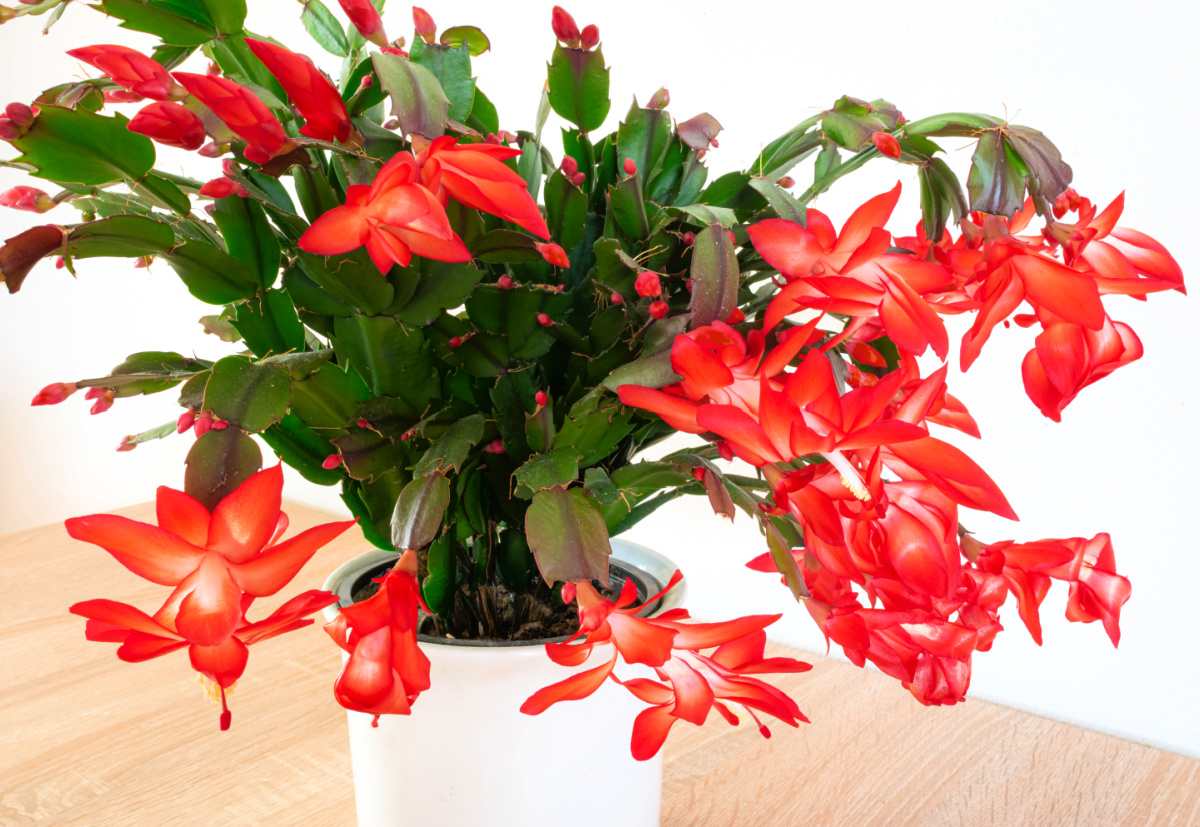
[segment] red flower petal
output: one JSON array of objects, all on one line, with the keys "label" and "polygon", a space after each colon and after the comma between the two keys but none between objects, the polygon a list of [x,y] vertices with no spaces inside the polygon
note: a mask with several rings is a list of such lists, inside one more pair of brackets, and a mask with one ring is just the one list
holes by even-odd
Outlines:
[{"label": "red flower petal", "polygon": [[272,595],[291,581],[316,551],[340,535],[356,523],[352,520],[320,525],[309,529],[265,551],[258,557],[230,567],[233,578],[244,592],[258,597]]},{"label": "red flower petal", "polygon": [[208,541],[210,517],[208,509],[200,502],[186,493],[163,486],[157,488],[156,503],[156,517],[159,527],[200,548],[204,548]]},{"label": "red flower petal", "polygon": [[127,568],[140,576],[160,585],[177,585],[200,565],[204,552],[161,528],[115,515],[99,514],[68,519],[65,523],[66,530],[72,538],[101,546]]},{"label": "red flower petal", "polygon": [[601,665],[576,674],[564,680],[538,690],[525,701],[520,708],[521,713],[532,715],[540,714],[555,703],[586,698],[595,692],[609,676],[616,662],[617,653],[614,647],[612,659]]},{"label": "red flower petal", "polygon": [[234,564],[255,558],[271,537],[279,518],[283,480],[281,465],[276,464],[255,473],[222,499],[213,510],[209,532],[208,550],[217,552]]}]

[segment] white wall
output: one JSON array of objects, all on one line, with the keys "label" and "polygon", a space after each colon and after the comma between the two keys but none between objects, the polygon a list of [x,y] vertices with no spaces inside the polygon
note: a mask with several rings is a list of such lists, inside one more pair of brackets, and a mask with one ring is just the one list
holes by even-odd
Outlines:
[{"label": "white wall", "polygon": [[[1192,35],[1200,19],[1186,4],[1093,2],[923,3],[814,4],[743,0],[737,3],[609,2],[575,2],[579,23],[598,22],[613,71],[614,124],[634,93],[644,99],[662,84],[671,88],[673,113],[682,118],[707,109],[726,126],[710,163],[718,173],[748,164],[762,144],[844,93],[895,101],[910,118],[958,108],[998,113],[1045,130],[1075,168],[1077,188],[1101,202],[1127,189],[1126,225],[1149,232],[1168,246],[1194,280],[1197,264],[1195,139],[1200,126],[1191,88],[1199,75]],[[1057,589],[1045,603],[1045,650],[1031,644],[1013,611],[993,651],[976,658],[974,693],[1200,756],[1200,667],[1195,656],[1195,588],[1200,572],[1192,522],[1196,464],[1196,302],[1172,293],[1142,303],[1115,300],[1113,315],[1134,325],[1146,347],[1147,357],[1084,392],[1057,426],[1042,417],[1023,395],[1018,362],[1032,340],[1028,331],[998,329],[971,373],[950,379],[981,425],[986,440],[967,448],[1006,490],[1023,523],[971,516],[971,526],[987,539],[1113,534],[1120,568],[1135,583],[1118,655],[1099,628],[1060,621],[1065,589]],[[228,349],[201,333],[195,319],[209,310],[191,299],[166,265],[136,271],[123,262],[81,261],[78,281],[44,264],[16,297],[0,296],[0,327],[7,347],[0,378],[3,474],[0,480],[0,532],[148,499],[159,482],[178,483],[189,439],[174,438],[119,455],[112,450],[123,436],[177,415],[172,395],[123,401],[102,417],[89,418],[80,398],[54,408],[30,409],[28,399],[46,382],[100,374],[137,349],[173,349],[212,357]],[[787,610],[778,638],[823,649],[812,624],[770,577],[740,568],[763,544],[745,519],[730,527],[707,515],[701,501],[671,505],[632,536],[676,555],[690,576],[694,608],[702,614]],[[532,122],[550,44],[548,3],[430,2],[426,5],[442,26],[470,22],[485,28],[497,50],[476,62],[479,79],[511,130]],[[39,89],[83,71],[62,53],[73,46],[97,42],[148,43],[83,7],[73,8],[47,38],[20,21],[3,26],[4,100],[29,100]],[[854,204],[894,183],[898,169],[878,161],[819,202],[839,222]],[[251,0],[251,25],[298,49],[311,49],[296,19],[296,4],[282,0]],[[293,478],[290,496],[337,508],[336,494]],[[892,229],[907,230],[916,220],[915,186],[905,174],[906,192]],[[386,19],[394,35],[409,32],[408,6],[393,0]],[[33,216],[5,211],[0,216],[3,238],[35,222]],[[179,170],[216,175],[216,164],[177,154]],[[18,182],[17,174],[0,168],[0,189]],[[970,153],[957,151],[952,162],[964,171]]]}]

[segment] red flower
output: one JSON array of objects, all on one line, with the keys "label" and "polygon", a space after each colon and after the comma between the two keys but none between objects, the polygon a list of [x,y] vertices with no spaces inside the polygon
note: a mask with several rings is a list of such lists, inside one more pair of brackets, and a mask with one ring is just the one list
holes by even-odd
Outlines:
[{"label": "red flower", "polygon": [[157,527],[115,515],[100,514],[69,519],[64,523],[70,537],[101,546],[132,572],[157,584],[174,587],[174,591],[155,618],[190,642],[204,646],[220,645],[237,629],[244,615],[243,598],[272,595],[286,585],[317,550],[353,525],[353,521],[330,523],[314,527],[282,542],[275,542],[286,528],[288,519],[280,510],[283,479],[280,465],[255,473],[210,510],[187,494],[162,486],[157,491]]},{"label": "red flower", "polygon": [[37,213],[44,213],[56,206],[56,202],[45,192],[37,188],[26,186],[15,186],[0,194],[0,206]]},{"label": "red flower", "polygon": [[347,253],[364,245],[380,273],[385,275],[394,263],[406,267],[414,254],[439,261],[460,262],[470,260],[470,253],[451,226],[443,208],[434,195],[418,182],[418,171],[415,159],[409,153],[397,153],[381,168],[371,185],[353,185],[347,189],[346,203],[321,215],[301,237],[298,243],[303,250],[320,255]]},{"label": "red flower", "polygon": [[260,164],[289,149],[291,145],[280,122],[264,103],[251,90],[223,77],[180,72],[173,75],[190,93],[211,110],[215,115],[248,144],[244,154],[248,160]]},{"label": "red flower", "polygon": [[561,246],[555,243],[534,243],[535,248],[545,261],[553,266],[561,268],[569,268],[571,265],[566,252]]},{"label": "red flower", "polygon": [[418,695],[430,687],[430,663],[419,647],[417,638],[418,608],[422,605],[416,576],[418,563],[414,551],[408,550],[399,560],[393,569],[380,580],[378,591],[368,599],[341,609],[338,617],[323,628],[349,656],[335,684],[334,694],[339,704],[348,709],[373,714],[377,720],[381,714],[409,714]]},{"label": "red flower", "polygon": [[207,645],[195,643],[179,633],[168,613],[174,597],[152,617],[129,604],[103,599],[83,601],[70,606],[70,612],[88,618],[85,634],[88,640],[119,643],[117,657],[127,662],[140,662],[170,653],[187,646],[191,667],[218,686],[222,707],[220,729],[227,730],[232,719],[226,703],[226,691],[243,675],[248,659],[248,645],[312,624],[307,616],[335,602],[336,598],[332,593],[310,589],[287,601],[262,621],[249,622],[242,612],[236,629],[219,642]]},{"label": "red flower", "polygon": [[1120,609],[1132,594],[1129,580],[1117,573],[1110,535],[1102,532],[1090,539],[1078,538],[1044,540],[1028,543],[1000,542],[985,546],[979,557],[979,567],[1004,574],[1018,600],[1021,616],[1036,643],[1043,643],[1038,610],[1053,578],[1071,583],[1066,615],[1068,620],[1080,622],[1100,621],[1115,647],[1120,641]]},{"label": "red flower", "polygon": [[[739,722],[725,702],[741,704],[756,722],[765,737],[770,731],[756,718],[755,709],[793,726],[806,719],[790,696],[751,675],[809,671],[810,664],[788,658],[764,658],[765,628],[781,616],[777,615],[751,616],[719,623],[691,623],[685,610],[673,609],[653,618],[639,617],[640,613],[678,583],[682,577],[677,571],[664,590],[638,606],[636,585],[628,579],[615,601],[602,598],[588,581],[570,584],[579,605],[580,630],[566,642],[546,644],[547,656],[562,666],[584,665],[596,646],[612,645],[612,656],[605,662],[535,692],[520,708],[523,713],[537,715],[559,701],[578,700],[591,695],[609,678],[624,686],[636,697],[653,705],[636,718],[630,746],[634,759],[646,760],[656,755],[676,719],[702,725],[714,707],[731,725]],[[619,655],[627,664],[641,664],[654,668],[658,681],[640,678],[624,681],[613,674]]]},{"label": "red flower", "polygon": [[790,281],[773,299],[765,315],[764,328],[769,331],[785,317],[806,307],[856,318],[844,331],[843,337],[851,337],[865,324],[877,324],[903,352],[919,355],[929,346],[943,359],[948,351],[948,338],[941,319],[923,296],[951,286],[951,273],[942,265],[905,254],[888,252],[892,237],[883,227],[899,199],[900,184],[890,191],[872,198],[856,210],[847,221],[840,234],[835,234],[829,219],[815,210],[808,210],[806,226],[781,219],[769,219],[750,226],[748,233],[756,251]]},{"label": "red flower", "polygon": [[155,60],[127,47],[118,45],[96,45],[70,50],[66,53],[91,65],[107,75],[113,82],[140,96],[161,101],[182,97],[182,91],[165,68]]},{"label": "red flower", "polygon": [[1101,330],[1092,330],[1066,322],[1049,324],[1037,337],[1035,348],[1027,353],[1022,364],[1022,375],[1028,396],[1046,417],[1060,422],[1062,411],[1084,387],[1102,378],[1118,368],[1139,359],[1143,352],[1141,342],[1129,326],[1106,318]]},{"label": "red flower", "polygon": [[370,0],[338,0],[344,12],[363,37],[382,48],[388,46],[388,41],[379,12]]},{"label": "red flower", "polygon": [[294,53],[277,44],[246,37],[245,42],[283,87],[292,103],[306,122],[299,130],[302,135],[321,140],[346,142],[354,131],[350,118],[340,94],[325,75],[319,71],[308,57]]},{"label": "red flower", "polygon": [[543,239],[549,240],[549,231],[537,204],[531,196],[523,178],[502,162],[520,156],[521,150],[489,143],[459,144],[453,136],[443,136],[433,140],[418,156],[423,184],[444,199],[446,194],[465,205],[511,222]]},{"label": "red flower", "polygon": [[883,155],[889,158],[898,159],[901,154],[901,148],[899,143],[895,136],[887,132],[879,131],[875,131],[871,136],[871,140],[877,150]]},{"label": "red flower", "polygon": [[206,135],[205,127],[197,115],[183,106],[176,103],[159,101],[149,104],[137,112],[127,125],[129,130],[146,136],[162,144],[189,150],[198,149],[204,142]]}]

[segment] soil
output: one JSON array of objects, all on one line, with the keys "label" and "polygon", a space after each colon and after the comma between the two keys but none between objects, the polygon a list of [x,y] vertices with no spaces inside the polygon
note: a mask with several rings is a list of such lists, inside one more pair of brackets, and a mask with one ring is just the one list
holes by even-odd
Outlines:
[{"label": "soil", "polygon": [[[464,587],[455,594],[453,606],[446,617],[422,614],[419,631],[422,638],[432,641],[458,640],[479,643],[523,643],[551,641],[569,637],[578,630],[578,617],[575,604],[563,604],[558,589],[551,589],[540,583],[535,593],[518,593],[501,584],[488,584],[468,589]],[[638,585],[639,599],[643,600],[650,594],[643,577],[613,565],[611,584],[593,583],[603,596],[614,599],[626,579],[632,575]],[[365,600],[379,590],[375,579],[386,573],[387,565],[363,574],[354,585],[352,596],[355,603]]]}]

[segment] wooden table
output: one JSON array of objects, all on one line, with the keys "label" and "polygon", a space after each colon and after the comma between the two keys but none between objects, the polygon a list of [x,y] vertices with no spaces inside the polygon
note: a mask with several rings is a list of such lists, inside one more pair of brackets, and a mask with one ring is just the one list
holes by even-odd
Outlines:
[{"label": "wooden table", "polygon": [[[0,665],[0,825],[173,825],[352,825],[353,805],[343,713],[330,696],[336,657],[324,635],[307,629],[254,647],[244,685],[234,690],[234,728],[223,735],[182,654],[131,666],[116,661],[113,646],[84,641],[82,620],[66,613],[68,604],[100,596],[149,607],[162,589],[141,582],[96,547],[71,541],[58,524],[0,538]],[[894,824],[1019,825],[1200,824],[1200,761],[975,700],[949,709],[923,709],[889,678],[811,656],[815,670],[780,680],[816,722],[797,731],[778,726],[774,739],[762,740],[751,726],[732,728],[715,719],[706,727],[677,726],[666,745],[664,825],[831,825]],[[347,535],[320,553],[295,582],[298,589],[318,586],[325,572],[362,549],[361,540]],[[293,532],[324,519],[314,510],[291,506]],[[153,509],[142,505],[124,513],[148,520]]]}]

